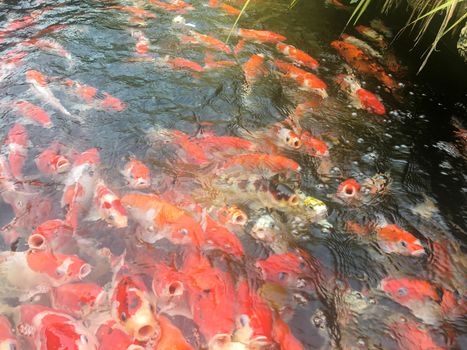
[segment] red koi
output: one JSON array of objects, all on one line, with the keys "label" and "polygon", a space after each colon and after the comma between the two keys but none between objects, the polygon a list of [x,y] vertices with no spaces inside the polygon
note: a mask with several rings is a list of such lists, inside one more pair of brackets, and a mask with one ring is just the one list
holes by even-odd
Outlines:
[{"label": "red koi", "polygon": [[251,41],[262,43],[270,43],[270,42],[274,43],[287,40],[285,36],[269,31],[260,30],[246,29],[241,28],[237,30],[237,34],[246,40]]},{"label": "red koi", "polygon": [[347,201],[358,199],[360,195],[361,186],[356,180],[352,179],[348,179],[341,183],[338,188],[336,193],[337,197],[338,197]]},{"label": "red koi", "polygon": [[161,336],[154,350],[194,350],[194,348],[188,343],[180,330],[170,322],[170,320],[163,316],[159,316],[159,320]]},{"label": "red koi", "polygon": [[58,220],[49,220],[44,222],[37,227],[31,234],[28,239],[28,245],[30,249],[41,250],[48,250],[53,251],[57,248],[59,248],[69,243],[73,233],[72,228],[67,225],[64,221],[56,219]]},{"label": "red koi", "polygon": [[54,308],[62,310],[75,317],[81,318],[87,315],[96,308],[101,305],[102,305],[106,297],[106,293],[103,288],[93,283],[75,283],[73,284],[65,284],[53,289],[52,294],[52,304]]},{"label": "red koi", "polygon": [[190,60],[178,57],[171,58],[167,56],[164,58],[164,62],[174,69],[188,69],[197,72],[201,72],[204,70],[202,66],[195,62]]},{"label": "red koi", "polygon": [[291,171],[296,172],[301,170],[299,164],[292,160],[283,156],[278,155],[260,154],[243,154],[232,157],[224,163],[224,170],[232,167],[239,166],[243,167],[247,169],[265,168],[270,170],[274,172],[284,172]]},{"label": "red koi", "polygon": [[190,34],[194,38],[196,43],[202,44],[208,48],[221,51],[227,53],[231,53],[231,49],[223,42],[211,36],[205,35],[192,30],[190,30]]},{"label": "red koi", "polygon": [[244,253],[242,245],[240,241],[235,234],[231,232],[226,228],[218,223],[208,215],[205,216],[206,223],[204,231],[204,245],[208,244],[213,246],[231,255],[238,257],[243,257]]},{"label": "red koi", "polygon": [[45,175],[55,175],[63,173],[68,172],[71,166],[70,162],[63,154],[59,154],[58,145],[53,145],[45,150],[36,157],[35,162],[38,169],[41,172]]},{"label": "red koi", "polygon": [[297,339],[295,337],[292,333],[288,325],[278,316],[277,316],[274,321],[273,336],[274,340],[279,344],[281,350],[301,350],[305,349],[302,343]]},{"label": "red koi", "polygon": [[267,72],[266,67],[265,69],[264,63],[265,59],[263,54],[254,54],[242,66],[247,84],[252,85],[262,76],[264,76]]},{"label": "red koi", "polygon": [[14,104],[14,108],[18,114],[19,114],[24,118],[39,124],[40,125],[45,128],[52,128],[53,124],[48,114],[41,108],[29,102],[25,101],[18,101]]},{"label": "red koi", "polygon": [[125,166],[122,172],[125,178],[128,182],[130,188],[137,189],[145,189],[149,187],[151,183],[151,179],[150,172],[149,168],[142,162],[135,159],[131,159]]},{"label": "red koi", "polygon": [[150,18],[154,19],[158,16],[150,12],[140,8],[131,6],[110,6],[106,8],[109,9],[113,9],[127,12],[133,15],[134,16],[142,18]]}]

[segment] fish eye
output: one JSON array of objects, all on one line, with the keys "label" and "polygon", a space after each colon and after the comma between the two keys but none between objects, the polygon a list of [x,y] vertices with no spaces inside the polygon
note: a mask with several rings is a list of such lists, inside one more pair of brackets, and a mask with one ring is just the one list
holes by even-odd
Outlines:
[{"label": "fish eye", "polygon": [[120,316],[120,318],[122,321],[126,321],[127,319],[126,313],[124,312],[122,312]]},{"label": "fish eye", "polygon": [[112,214],[111,213],[108,217],[108,218],[110,221],[114,221],[115,220],[115,216]]},{"label": "fish eye", "polygon": [[286,138],[286,142],[289,142],[290,141],[290,137],[288,135]]},{"label": "fish eye", "polygon": [[284,281],[287,277],[288,274],[285,272],[279,272],[278,275],[278,279],[282,281]]},{"label": "fish eye", "polygon": [[407,247],[407,242],[403,241],[400,241],[401,246],[403,247]]},{"label": "fish eye", "polygon": [[180,230],[179,229],[179,233],[181,233],[183,235],[188,235],[189,232],[188,229],[184,228]]},{"label": "fish eye", "polygon": [[249,319],[247,315],[243,314],[241,316],[240,314],[239,320],[241,325],[243,326],[247,326],[248,324]]},{"label": "fish eye", "polygon": [[398,289],[398,293],[400,296],[404,296],[407,295],[408,291],[407,288],[403,287],[402,287]]}]

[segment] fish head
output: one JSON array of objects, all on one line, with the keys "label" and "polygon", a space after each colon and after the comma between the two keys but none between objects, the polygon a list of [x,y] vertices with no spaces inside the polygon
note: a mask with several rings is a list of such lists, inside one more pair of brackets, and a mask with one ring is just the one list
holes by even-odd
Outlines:
[{"label": "fish head", "polygon": [[54,172],[54,173],[59,174],[61,174],[69,171],[71,164],[70,162],[65,156],[61,155],[54,155],[50,160],[50,166]]},{"label": "fish head", "polygon": [[105,221],[110,225],[117,228],[122,228],[127,227],[128,223],[128,218],[126,209],[123,206],[120,199],[116,198],[111,201],[106,201],[102,202],[101,207],[101,212]]},{"label": "fish head", "polygon": [[441,301],[440,298],[441,291],[434,285],[427,281],[408,278],[397,278],[387,277],[380,282],[379,289],[383,290],[390,298],[402,305],[409,305],[414,302],[418,303],[422,302],[426,302],[430,300],[437,302]]},{"label": "fish head", "polygon": [[336,195],[340,198],[345,200],[349,200],[356,199],[358,196],[360,192],[361,186],[356,180],[352,179],[348,179],[341,183],[338,187]]},{"label": "fish head", "polygon": [[365,109],[369,112],[372,113],[379,115],[384,115],[386,112],[384,105],[381,102],[374,94],[364,89],[359,89],[356,93],[360,103],[363,107]]},{"label": "fish head", "polygon": [[273,217],[270,215],[263,215],[256,221],[250,232],[253,237],[258,240],[271,243],[277,240],[280,233],[280,229]]},{"label": "fish head", "polygon": [[234,205],[230,205],[232,206],[227,206],[222,208],[218,210],[217,214],[219,222],[223,224],[229,224],[243,226],[247,224],[248,218],[247,214],[242,210]]},{"label": "fish head", "polygon": [[102,287],[93,283],[75,283],[71,284],[65,284],[53,289],[52,298],[52,303],[55,309],[63,310],[77,317],[81,317],[89,313],[97,307],[103,304],[106,299],[106,293]]},{"label": "fish head", "polygon": [[408,256],[413,256],[418,257],[422,256],[426,254],[425,250],[419,239],[418,239],[410,233],[400,228],[396,225],[387,225],[379,229],[376,231],[378,243],[383,250],[387,253],[394,253],[403,255]]},{"label": "fish head", "polygon": [[26,73],[26,79],[30,82],[34,82],[42,86],[46,86],[47,84],[45,76],[43,74],[36,70],[28,70]]},{"label": "fish head", "polygon": [[157,318],[155,305],[149,296],[144,282],[136,276],[122,276],[116,286],[112,298],[112,315],[122,326],[129,335],[140,341],[146,341],[150,339],[157,339],[160,334],[160,329]]},{"label": "fish head", "polygon": [[299,136],[291,130],[286,128],[280,128],[278,135],[281,141],[288,147],[295,150],[300,148],[302,144]]},{"label": "fish head", "polygon": [[99,341],[100,345],[99,350],[114,350],[119,348],[130,350],[138,350],[134,346],[132,337],[131,337],[117,326],[116,327],[115,321],[112,320],[101,325],[96,332],[96,336]]}]

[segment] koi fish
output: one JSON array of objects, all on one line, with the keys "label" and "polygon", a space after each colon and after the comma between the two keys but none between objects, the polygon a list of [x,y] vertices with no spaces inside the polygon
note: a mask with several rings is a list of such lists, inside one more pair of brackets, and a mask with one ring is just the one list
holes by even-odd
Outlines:
[{"label": "koi fish", "polygon": [[274,63],[279,70],[285,73],[285,77],[290,79],[295,80],[302,90],[309,91],[315,93],[320,96],[324,99],[328,97],[328,95],[326,90],[327,86],[324,82],[315,75],[297,67],[280,60],[276,59]]},{"label": "koi fish", "polygon": [[215,248],[217,248],[231,255],[238,257],[243,257],[244,253],[242,245],[239,239],[231,232],[225,227],[216,222],[210,215],[205,215],[204,242],[204,246],[211,245]]},{"label": "koi fish", "polygon": [[9,320],[5,316],[1,315],[0,318],[0,349],[6,349],[4,350],[13,349],[18,349],[18,346],[16,338],[12,331],[12,326]]},{"label": "koi fish", "polygon": [[190,136],[178,130],[160,129],[155,129],[148,134],[149,139],[153,141],[170,141],[177,146],[180,150],[179,154],[183,161],[187,163],[199,165],[206,165],[209,161],[205,153],[199,144],[191,139]]},{"label": "koi fish", "polygon": [[125,275],[119,277],[116,283],[111,297],[112,307],[111,312],[112,316],[124,329],[129,335],[139,341],[147,341],[152,338],[157,339],[160,335],[160,328],[158,319],[156,313],[155,303],[151,298],[143,280],[136,276]]},{"label": "koi fish", "polygon": [[193,10],[194,8],[192,5],[181,0],[175,0],[171,2],[173,3],[167,3],[157,0],[147,0],[149,3],[162,9],[166,11],[175,12],[184,12],[188,10]]},{"label": "koi fish", "polygon": [[247,281],[243,280],[239,283],[238,289],[236,311],[236,329],[233,335],[233,340],[242,343],[259,346],[265,346],[272,343],[273,316],[271,310],[264,300],[254,291],[250,288]]},{"label": "koi fish", "polygon": [[136,344],[134,339],[120,328],[118,324],[114,320],[110,320],[99,327],[96,333],[96,336],[99,342],[99,350],[125,350],[129,349],[134,350],[144,350],[144,348]]},{"label": "koi fish", "polygon": [[206,53],[204,61],[205,63],[204,68],[205,70],[216,69],[237,65],[237,63],[233,61],[221,60],[223,61],[216,61],[214,60],[214,56],[212,54]]},{"label": "koi fish", "polygon": [[103,288],[93,283],[75,283],[71,284],[65,284],[52,290],[52,304],[55,309],[62,310],[71,315],[78,318],[82,318],[88,315],[91,311],[95,310],[98,306],[102,305],[106,299],[106,293]]},{"label": "koi fish", "polygon": [[77,81],[69,80],[69,79],[64,82],[65,85],[73,87],[77,96],[89,104],[94,104],[95,107],[110,111],[115,111],[119,112],[124,110],[127,106],[124,102],[117,98],[104,91],[100,91],[95,88],[81,83]]},{"label": "koi fish", "polygon": [[72,56],[62,45],[55,41],[48,39],[34,38],[26,40],[21,44],[27,46],[31,46],[48,52],[62,57],[70,61],[72,60]]},{"label": "koi fish", "polygon": [[151,184],[150,170],[144,163],[135,159],[131,159],[125,166],[122,172],[123,176],[124,176],[128,183],[130,188],[137,189],[144,189],[148,188]]},{"label": "koi fish", "polygon": [[185,37],[187,36],[182,37],[182,40],[187,41],[191,43],[199,44],[211,49],[216,50],[227,53],[231,53],[231,49],[226,44],[219,40],[211,36],[205,35],[192,30],[189,31],[191,37]]},{"label": "koi fish", "polygon": [[382,20],[378,19],[374,19],[370,21],[370,26],[375,30],[381,33],[387,37],[388,38],[392,38],[393,36],[393,34],[390,28],[386,26]]},{"label": "koi fish", "polygon": [[308,154],[312,156],[325,157],[329,156],[329,148],[325,142],[319,139],[312,136],[308,131],[302,130],[299,134],[299,138],[302,146],[302,150]]},{"label": "koi fish", "polygon": [[50,147],[46,149],[37,156],[35,160],[36,165],[39,171],[45,175],[55,175],[62,174],[69,171],[71,164],[69,160],[63,155],[59,153],[59,145],[55,144]]},{"label": "koi fish", "polygon": [[157,350],[194,350],[194,348],[188,343],[180,330],[175,326],[171,323],[169,319],[163,316],[159,316],[160,333],[160,337],[157,344]]},{"label": "koi fish", "polygon": [[174,69],[186,69],[191,70],[197,72],[201,72],[204,70],[202,66],[195,62],[184,58],[177,57],[171,58],[167,54],[162,60],[162,62]]},{"label": "koi fish", "polygon": [[219,8],[223,10],[225,13],[230,15],[237,16],[239,15],[241,11],[238,9],[230,5],[223,3],[219,5]]},{"label": "koi fish", "polygon": [[234,136],[219,136],[209,133],[205,133],[197,138],[193,138],[192,141],[198,144],[206,154],[210,154],[214,152],[219,152],[225,154],[231,154],[239,153],[247,151],[252,151],[256,148],[255,144],[243,138]]},{"label": "koi fish", "polygon": [[264,76],[267,72],[266,67],[265,69],[264,63],[265,59],[263,54],[253,54],[242,66],[245,75],[245,79],[248,85],[253,85],[260,77]]},{"label": "koi fish", "polygon": [[36,38],[41,37],[45,35],[50,34],[57,31],[68,27],[68,25],[66,24],[57,24],[55,25],[51,25],[39,31],[32,36],[32,38]]},{"label": "koi fish", "polygon": [[374,49],[368,44],[364,41],[353,36],[344,33],[344,34],[341,35],[342,40],[353,45],[354,45],[363,51],[370,56],[375,58],[380,59],[382,58],[382,54]]},{"label": "koi fish", "polygon": [[433,325],[439,323],[443,316],[443,310],[441,306],[444,294],[443,289],[427,281],[423,280],[408,278],[397,278],[387,277],[380,282],[379,289],[383,291],[394,301],[410,309],[414,316],[424,321],[425,323]]},{"label": "koi fish", "polygon": [[49,104],[62,113],[67,116],[71,117],[71,114],[61,103],[53,94],[47,85],[46,78],[43,74],[36,70],[28,70],[26,73],[26,79],[28,83],[32,86],[34,90],[40,98],[44,100],[44,102]]},{"label": "koi fish", "polygon": [[419,239],[418,239],[408,232],[403,230],[396,225],[392,224],[381,227],[376,229],[376,235],[378,244],[384,252],[389,253],[394,253],[403,255],[419,257],[420,256],[425,255],[425,251]]},{"label": "koi fish", "polygon": [[319,63],[312,57],[306,53],[298,49],[291,45],[284,44],[279,42],[276,45],[277,50],[297,63],[305,67],[312,69],[316,69],[319,67]]},{"label": "koi fish", "polygon": [[110,6],[106,8],[109,9],[113,9],[127,12],[133,15],[134,16],[142,18],[150,18],[154,19],[157,18],[157,15],[145,10],[138,7],[128,6]]},{"label": "koi fish", "polygon": [[405,319],[392,322],[387,326],[397,343],[398,349],[403,350],[403,349],[424,350],[430,349],[431,350],[446,350],[446,348],[439,346],[432,338],[428,330],[415,321],[403,318]]},{"label": "koi fish", "polygon": [[40,13],[40,11],[34,11],[30,13],[32,14],[22,17],[22,18],[11,21],[9,21],[3,29],[0,29],[0,42],[2,42],[4,37],[8,36],[9,34],[32,25],[36,23],[36,19]]},{"label": "koi fish", "polygon": [[138,54],[143,56],[147,54],[149,50],[149,46],[150,44],[149,39],[145,36],[143,32],[139,31],[134,31],[133,30],[132,35],[137,41],[135,45],[136,51]]},{"label": "koi fish", "polygon": [[187,282],[187,287],[188,295],[194,321],[198,327],[201,333],[209,343],[215,341],[216,337],[220,335],[231,335],[235,328],[234,313],[234,304],[235,292],[232,279],[228,274],[219,269],[212,267],[209,262],[202,255],[197,252],[189,253],[185,259],[182,270],[190,278]]},{"label": "koi fish", "polygon": [[18,329],[20,334],[29,338],[31,345],[36,349],[45,350],[55,348],[53,349],[86,350],[97,350],[98,346],[97,340],[91,332],[87,329],[77,320],[63,312],[40,305],[24,304],[20,306],[21,323]]},{"label": "koi fish", "polygon": [[251,169],[264,168],[276,173],[291,171],[293,172],[297,172],[301,170],[299,164],[292,160],[283,156],[277,155],[261,154],[257,154],[254,153],[250,154],[244,154],[231,157],[229,160],[226,160],[223,166],[223,169],[227,169],[238,166],[242,167],[246,169]]},{"label": "koi fish", "polygon": [[0,62],[0,81],[7,77],[9,73],[13,71],[20,65],[22,61],[27,55],[27,53],[23,51],[17,50],[12,50],[7,54],[1,57]]},{"label": "koi fish", "polygon": [[94,201],[95,210],[91,209],[92,210],[90,214],[87,218],[89,220],[103,220],[115,228],[123,228],[127,226],[128,222],[127,212],[126,211],[117,195],[108,188],[101,179],[97,183],[95,188]]},{"label": "koi fish", "polygon": [[154,195],[150,195],[133,193],[124,195],[121,200],[122,204],[127,208],[131,215],[142,227],[144,231],[141,238],[149,243],[152,243],[164,237],[176,244],[193,244],[198,247],[202,239],[202,230],[199,224],[193,217],[183,210],[165,201]]},{"label": "koi fish", "polygon": [[276,33],[270,31],[260,30],[247,29],[239,28],[236,32],[238,36],[242,37],[244,40],[256,42],[261,43],[275,43],[286,40],[286,37]]},{"label": "koi fish", "polygon": [[397,89],[398,85],[384,70],[380,65],[372,61],[364,52],[354,45],[347,42],[335,40],[331,44],[332,47],[337,50],[340,55],[345,61],[359,72],[363,74],[375,76],[374,77],[382,83],[388,88],[392,90]]},{"label": "koi fish", "polygon": [[48,114],[41,108],[29,102],[25,101],[17,101],[14,105],[15,111],[28,121],[32,121],[40,125],[45,128],[52,128],[53,124]]},{"label": "koi fish", "polygon": [[297,252],[290,252],[282,254],[275,254],[270,256],[265,260],[261,260],[257,261],[256,266],[261,270],[264,281],[275,283],[287,288],[300,289],[312,287],[310,284],[316,277],[317,269],[312,263],[311,257],[302,250],[298,250]]},{"label": "koi fish", "polygon": [[375,95],[367,90],[363,89],[354,76],[341,74],[336,77],[335,80],[338,83],[342,90],[346,92],[350,96],[353,106],[360,109],[364,109],[371,113],[379,115],[383,115],[386,113],[384,105],[380,101]]},{"label": "koi fish", "polygon": [[288,325],[277,315],[274,321],[273,336],[274,340],[279,344],[281,350],[301,350],[305,349],[303,345],[292,333]]},{"label": "koi fish", "polygon": [[15,124],[9,131],[6,139],[5,144],[7,148],[8,155],[9,167],[11,173],[13,177],[18,178],[22,178],[22,169],[25,161],[27,157],[29,142],[28,134],[25,128],[20,124]]},{"label": "koi fish", "polygon": [[359,25],[355,27],[355,30],[365,37],[378,44],[380,47],[385,48],[388,46],[383,36],[371,28],[363,25]]},{"label": "koi fish", "polygon": [[37,226],[35,230],[30,235],[27,242],[30,249],[39,250],[46,250],[53,251],[57,248],[63,247],[70,242],[72,235],[72,228],[68,226],[65,222],[61,220],[56,219],[54,220],[48,220]]},{"label": "koi fish", "polygon": [[92,199],[96,180],[96,176],[95,172],[100,160],[98,149],[93,148],[82,153],[76,158],[65,182],[65,187],[61,202],[62,207],[67,206],[68,208],[66,222],[71,226],[76,228],[78,223],[78,217],[82,211],[84,211]]}]

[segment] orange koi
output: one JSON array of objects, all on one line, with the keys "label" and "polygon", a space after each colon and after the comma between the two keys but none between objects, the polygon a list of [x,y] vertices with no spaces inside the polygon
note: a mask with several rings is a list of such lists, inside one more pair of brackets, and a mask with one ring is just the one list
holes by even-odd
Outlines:
[{"label": "orange koi", "polygon": [[242,245],[239,239],[231,232],[226,228],[218,223],[210,216],[206,214],[205,221],[206,225],[204,231],[205,245],[211,245],[215,248],[217,248],[231,255],[238,257],[243,257],[244,253]]},{"label": "orange koi", "polygon": [[167,55],[163,60],[164,62],[174,69],[188,69],[197,72],[201,72],[204,70],[202,66],[195,62],[184,58],[177,57],[171,58]]},{"label": "orange koi", "polygon": [[392,224],[377,228],[376,233],[378,243],[384,252],[389,253],[395,253],[403,255],[414,256],[420,256],[425,254],[425,251],[419,239],[418,239],[408,232],[398,227],[397,225]]},{"label": "orange koi", "polygon": [[263,54],[253,54],[249,59],[249,60],[244,63],[242,67],[244,72],[246,81],[248,85],[253,85],[260,77],[266,75],[267,71],[264,65],[265,58]]},{"label": "orange koi", "polygon": [[179,12],[184,12],[188,10],[193,10],[194,8],[192,5],[181,0],[175,0],[171,3],[167,3],[157,0],[147,0],[149,3],[162,9],[166,11],[174,12],[181,11]]},{"label": "orange koi", "polygon": [[243,226],[247,224],[248,218],[247,214],[242,210],[233,204],[232,206],[227,206],[222,208],[218,210],[217,215],[219,222],[225,225],[225,224],[238,225]]},{"label": "orange koi", "polygon": [[348,179],[341,183],[338,187],[336,194],[337,197],[346,201],[352,201],[358,199],[359,199],[360,194],[361,186],[356,180],[352,179]]},{"label": "orange koi", "polygon": [[389,89],[396,89],[398,86],[396,82],[388,75],[380,65],[372,61],[364,52],[354,45],[347,42],[341,41],[335,41],[331,42],[331,46],[338,51],[338,52],[344,59],[347,63],[353,67],[359,72],[363,74],[372,75],[382,83]]},{"label": "orange koi", "polygon": [[170,320],[163,316],[159,316],[160,333],[160,337],[158,341],[157,346],[153,349],[158,350],[194,350],[194,348],[188,343],[180,330],[170,322]]},{"label": "orange koi", "polygon": [[294,61],[305,67],[312,69],[316,69],[319,67],[319,63],[312,57],[306,53],[294,47],[294,46],[281,43],[276,43],[276,47],[278,51],[292,59]]},{"label": "orange koi", "polygon": [[231,53],[231,49],[223,42],[211,36],[205,35],[192,30],[190,30],[190,34],[194,39],[193,43],[196,43],[201,44],[207,47],[208,48],[221,51],[227,53]]},{"label": "orange koi", "polygon": [[440,346],[435,343],[427,329],[418,324],[417,322],[409,319],[403,319],[405,320],[396,321],[389,324],[388,327],[394,337],[397,341],[398,349],[402,350],[406,349],[417,350],[446,350],[446,348]]},{"label": "orange koi", "polygon": [[33,38],[23,42],[22,44],[28,46],[32,46],[37,48],[65,58],[70,61],[72,60],[72,56],[71,55],[62,45],[55,41],[48,39]]},{"label": "orange koi", "polygon": [[14,104],[14,108],[18,114],[19,114],[24,118],[31,121],[35,122],[45,128],[52,128],[53,124],[48,114],[41,108],[29,102],[25,101],[18,101]]},{"label": "orange koi", "polygon": [[260,30],[246,29],[240,28],[237,30],[237,34],[244,39],[250,41],[262,43],[274,43],[286,40],[286,37],[276,33],[270,31]]},{"label": "orange koi", "polygon": [[230,5],[223,3],[218,6],[226,13],[230,15],[237,16],[239,15],[241,11],[238,9]]},{"label": "orange koi", "polygon": [[100,344],[98,350],[125,350],[129,349],[136,350],[143,350],[139,346],[135,344],[135,340],[129,335],[121,329],[119,325],[113,320],[111,320],[101,325],[96,332],[96,336]]},{"label": "orange koi", "polygon": [[63,155],[59,153],[58,145],[53,145],[45,150],[36,157],[35,162],[38,169],[41,172],[45,175],[54,175],[61,174],[66,172],[70,169],[71,165],[69,160]]},{"label": "orange koi", "polygon": [[57,248],[59,248],[69,243],[72,236],[72,228],[67,225],[64,221],[56,219],[58,220],[48,220],[37,226],[35,230],[31,234],[28,239],[28,245],[30,249],[41,250],[48,250],[53,251]]},{"label": "orange koi", "polygon": [[204,134],[198,138],[193,138],[193,142],[197,143],[202,149],[206,153],[211,153],[214,151],[225,153],[230,151],[235,152],[253,151],[256,147],[254,143],[242,138],[233,136],[219,136],[211,134]]},{"label": "orange koi", "polygon": [[302,144],[302,149],[312,156],[325,157],[329,156],[329,149],[326,143],[319,139],[315,138],[307,131],[302,131],[299,135],[300,140]]},{"label": "orange koi", "polygon": [[249,169],[261,168],[265,168],[270,170],[274,172],[300,171],[300,167],[299,164],[292,160],[283,156],[278,155],[260,154],[243,154],[232,157],[224,163],[224,170],[232,167],[239,166]]},{"label": "orange koi", "polygon": [[288,325],[277,315],[274,321],[273,336],[274,340],[279,344],[281,350],[301,350],[305,349],[302,343],[297,339],[295,337],[292,333]]},{"label": "orange koi", "polygon": [[214,60],[214,56],[212,54],[206,53],[204,63],[205,61],[204,69],[208,70],[211,69],[215,69],[227,67],[237,65],[237,63],[233,61],[221,60],[223,61],[216,61]]},{"label": "orange koi", "polygon": [[132,36],[136,38],[137,41],[135,45],[136,51],[139,55],[143,55],[143,56],[147,54],[149,50],[149,47],[150,43],[148,38],[140,31],[134,31],[133,33],[132,31]]}]

